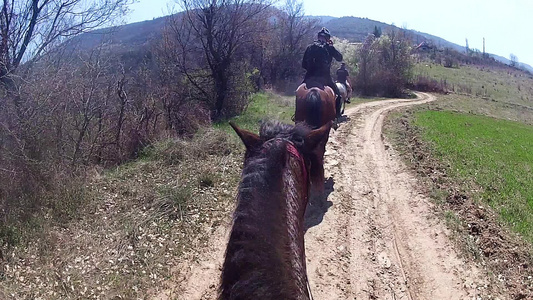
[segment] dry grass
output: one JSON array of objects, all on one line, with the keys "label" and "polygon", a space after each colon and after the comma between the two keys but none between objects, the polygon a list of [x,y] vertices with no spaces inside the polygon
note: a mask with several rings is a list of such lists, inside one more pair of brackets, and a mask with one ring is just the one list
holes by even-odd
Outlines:
[{"label": "dry grass", "polygon": [[[65,195],[50,195],[53,207],[36,220],[35,228],[39,227],[27,242],[13,241],[19,245],[0,258],[0,299],[143,299],[159,293],[175,280],[175,272],[184,262],[193,260],[206,244],[216,228],[229,222],[241,170],[244,149],[240,141],[226,123],[203,129],[191,140],[181,139],[168,139],[145,149],[139,159],[111,170],[94,170],[89,180],[81,185],[71,182],[77,189],[65,189]],[[276,118],[288,123],[294,111],[294,98],[263,93],[254,95],[246,113],[234,119],[242,127],[256,131],[260,120],[266,118]],[[21,233],[15,228],[1,235],[18,239]],[[56,214],[62,214],[62,222],[57,222]]]},{"label": "dry grass", "polygon": [[185,253],[191,254],[201,245],[206,243],[206,238],[232,211],[235,191],[239,178],[243,149],[232,136],[222,131],[209,129],[201,133],[191,141],[171,140],[163,142],[146,151],[143,158],[110,171],[100,171],[87,183],[88,201],[71,222],[58,226],[42,222],[43,226],[50,226],[26,245],[20,245],[12,250],[2,263],[0,299],[141,299],[163,288],[163,282],[170,277],[171,269],[177,265]]}]

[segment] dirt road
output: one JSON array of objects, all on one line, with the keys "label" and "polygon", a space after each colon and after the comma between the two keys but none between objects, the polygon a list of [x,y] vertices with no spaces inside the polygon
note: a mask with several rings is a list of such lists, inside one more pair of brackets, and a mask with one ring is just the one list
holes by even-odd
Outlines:
[{"label": "dirt road", "polygon": [[[408,172],[392,148],[383,142],[382,127],[385,115],[391,110],[399,107],[424,103],[435,100],[433,95],[421,94],[419,100],[393,100],[365,103],[347,111],[348,120],[332,135],[326,155],[326,170],[333,179],[333,190],[328,198],[327,210],[320,224],[309,228],[306,234],[306,252],[312,291],[315,299],[472,299],[480,293],[478,287],[483,286],[479,270],[460,259],[450,243],[445,227],[433,213],[429,199],[418,191],[416,178]],[[318,208],[311,213],[319,218],[324,209]]]},{"label": "dirt road", "polygon": [[[320,300],[335,299],[478,299],[485,283],[480,271],[476,266],[461,259],[451,245],[446,228],[434,213],[429,199],[421,193],[416,179],[401,162],[393,148],[383,142],[382,127],[384,117],[389,111],[399,107],[424,103],[435,100],[433,96],[421,93],[417,100],[389,100],[364,103],[346,111],[347,119],[336,132],[332,132],[326,154],[326,176],[330,193],[326,203],[311,203],[306,218],[308,229],[305,236],[307,262],[307,270],[314,299]],[[162,293],[158,298],[187,299],[214,299],[229,227],[227,223],[216,231],[205,255],[192,265],[183,266],[187,269],[179,279],[180,284],[171,292]]]}]

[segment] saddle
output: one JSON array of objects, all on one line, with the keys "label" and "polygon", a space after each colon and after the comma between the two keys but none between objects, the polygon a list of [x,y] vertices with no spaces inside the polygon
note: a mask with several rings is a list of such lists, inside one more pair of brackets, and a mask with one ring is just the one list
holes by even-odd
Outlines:
[{"label": "saddle", "polygon": [[324,90],[326,85],[323,83],[324,81],[322,78],[318,77],[309,77],[311,78],[304,79],[303,83],[306,84],[307,88],[309,89],[314,87]]},{"label": "saddle", "polygon": [[338,86],[337,86],[341,95],[341,96],[345,97],[348,93],[348,88],[346,84],[346,83],[341,82],[337,81],[336,80],[336,84],[338,84]]}]

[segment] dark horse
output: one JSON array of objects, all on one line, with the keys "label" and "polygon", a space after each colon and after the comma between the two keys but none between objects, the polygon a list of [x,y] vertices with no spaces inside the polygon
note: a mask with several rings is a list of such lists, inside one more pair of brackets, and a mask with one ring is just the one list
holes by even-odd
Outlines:
[{"label": "dark horse", "polygon": [[[336,120],[336,109],[335,96],[333,91],[329,86],[325,86],[315,83],[311,82],[301,84],[296,91],[296,107],[294,119],[296,123],[304,122],[312,128],[318,128],[326,124]],[[310,176],[313,187],[321,194],[324,190],[324,168],[323,168],[325,149],[330,134],[327,134],[312,154],[311,158],[311,165]]]},{"label": "dark horse", "polygon": [[304,242],[304,214],[308,200],[309,186],[308,171],[310,162],[309,155],[329,131],[332,123],[315,130],[302,125],[293,126],[274,122],[268,122],[261,125],[260,136],[232,125],[246,147],[246,151],[241,181],[238,188],[237,205],[234,214],[233,225],[226,251],[219,290],[219,300],[248,300],[255,299],[270,300],[287,299],[291,300],[310,299],[306,270]]}]

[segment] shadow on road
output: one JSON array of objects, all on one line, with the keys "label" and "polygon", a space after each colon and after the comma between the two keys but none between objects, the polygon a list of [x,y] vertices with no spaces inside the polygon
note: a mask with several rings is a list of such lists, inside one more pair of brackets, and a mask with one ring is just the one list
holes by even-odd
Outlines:
[{"label": "shadow on road", "polygon": [[325,189],[323,195],[311,195],[306,209],[304,221],[305,231],[309,230],[308,229],[321,223],[323,219],[325,214],[332,205],[332,202],[327,200],[328,196],[334,191],[334,181],[332,177],[329,177],[325,182]]}]

